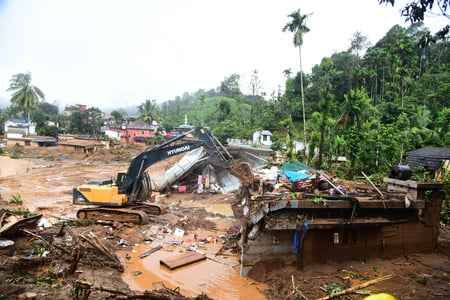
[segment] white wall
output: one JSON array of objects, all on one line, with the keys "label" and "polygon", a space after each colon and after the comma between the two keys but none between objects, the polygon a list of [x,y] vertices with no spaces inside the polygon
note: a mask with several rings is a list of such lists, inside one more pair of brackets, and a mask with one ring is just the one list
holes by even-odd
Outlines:
[{"label": "white wall", "polygon": [[120,141],[120,132],[113,130],[109,129],[105,129],[105,135],[109,137],[111,139]]}]

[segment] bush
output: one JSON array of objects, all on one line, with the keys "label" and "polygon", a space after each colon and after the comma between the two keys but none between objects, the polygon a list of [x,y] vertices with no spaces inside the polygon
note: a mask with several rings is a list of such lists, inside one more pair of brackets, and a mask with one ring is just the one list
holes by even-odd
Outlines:
[{"label": "bush", "polygon": [[9,154],[10,158],[15,159],[17,159],[21,157],[24,152],[23,147],[23,146],[22,146],[18,144],[14,145]]},{"label": "bush", "polygon": [[20,194],[18,193],[14,195],[9,199],[9,204],[22,205],[23,201],[23,200]]}]

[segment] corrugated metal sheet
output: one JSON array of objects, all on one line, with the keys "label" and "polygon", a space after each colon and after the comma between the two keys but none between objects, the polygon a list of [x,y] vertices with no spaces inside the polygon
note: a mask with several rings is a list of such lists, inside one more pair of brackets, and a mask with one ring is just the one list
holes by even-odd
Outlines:
[{"label": "corrugated metal sheet", "polygon": [[418,168],[422,167],[428,169],[434,170],[438,169],[441,165],[443,160],[447,160],[450,159],[450,148],[444,147],[427,147],[411,151],[407,155],[407,161],[409,166],[413,168]]}]

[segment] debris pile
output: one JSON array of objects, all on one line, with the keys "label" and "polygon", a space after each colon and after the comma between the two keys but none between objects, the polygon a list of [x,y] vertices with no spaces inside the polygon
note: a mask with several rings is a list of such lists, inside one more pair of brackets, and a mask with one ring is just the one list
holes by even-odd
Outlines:
[{"label": "debris pile", "polygon": [[[295,259],[300,267],[306,262],[319,262],[331,259],[365,259],[370,256],[392,256],[420,251],[431,251],[436,247],[439,228],[439,210],[443,197],[441,184],[422,184],[387,178],[388,190],[379,188],[363,173],[368,185],[350,184],[333,179],[324,172],[310,168],[304,164],[287,162],[279,168],[261,169],[254,171],[254,181],[241,187],[236,204],[243,216],[241,271],[245,275],[257,262],[278,257]],[[432,202],[425,202],[425,190],[432,197]],[[392,189],[393,184],[406,186],[401,189]],[[313,255],[319,251],[321,256]],[[410,232],[416,232],[411,237]]]}]

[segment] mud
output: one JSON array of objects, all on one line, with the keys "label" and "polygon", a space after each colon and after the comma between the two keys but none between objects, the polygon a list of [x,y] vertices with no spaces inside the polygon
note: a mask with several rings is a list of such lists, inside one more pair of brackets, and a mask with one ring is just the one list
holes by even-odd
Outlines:
[{"label": "mud", "polygon": [[[140,291],[163,285],[174,288],[179,286],[183,294],[195,296],[204,291],[213,299],[289,299],[292,292],[292,275],[296,284],[308,298],[313,299],[326,295],[319,287],[333,282],[348,286],[386,274],[394,274],[394,279],[370,287],[369,291],[390,293],[401,299],[448,299],[450,295],[450,259],[444,254],[417,255],[391,260],[374,260],[363,262],[332,263],[310,266],[301,271],[292,265],[283,265],[278,262],[269,262],[256,266],[248,280],[239,276],[239,254],[228,250],[216,256],[222,245],[221,239],[230,228],[235,228],[240,223],[232,216],[231,205],[234,195],[174,193],[157,199],[168,207],[167,214],[155,218],[150,225],[165,226],[171,229],[178,227],[186,230],[182,245],[163,244],[163,249],[143,259],[138,256],[155,245],[144,241],[145,226],[107,226],[91,225],[77,229],[83,231],[92,231],[106,240],[119,254],[125,266],[124,274],[103,265],[101,261],[91,265],[83,263],[74,277],[100,285],[126,290],[126,286]],[[0,158],[0,170],[6,170],[0,178],[0,207],[21,208],[41,213],[54,224],[61,220],[73,218],[79,206],[72,205],[72,188],[89,180],[110,178],[120,171],[126,170],[130,160],[119,158],[137,153],[138,149],[120,151],[115,153],[102,152],[101,156],[88,158],[84,154],[61,152],[57,149],[26,150],[22,159]],[[47,269],[25,270],[26,278],[18,280],[17,270],[4,270],[0,266],[0,282],[13,282],[31,291],[38,292],[41,298],[65,299],[70,296],[70,287],[68,282],[63,281],[56,285],[45,283],[41,280]],[[196,245],[197,250],[207,255],[209,259],[171,271],[159,264],[159,259],[185,252],[191,245]],[[439,246],[440,252],[450,255],[450,229],[443,227]],[[18,193],[24,201],[22,205],[9,204],[8,199]],[[154,172],[165,170],[169,165],[163,164],[153,168]],[[91,299],[105,299],[106,294],[93,294]],[[360,275],[350,276],[342,270],[348,270]],[[170,241],[170,233],[162,233],[165,239]],[[351,295],[350,299],[361,299],[362,295]],[[123,245],[119,242],[123,239],[127,242]],[[52,265],[59,265],[57,259]],[[208,240],[200,244],[198,240]]]},{"label": "mud", "polygon": [[22,175],[27,174],[30,170],[32,166],[32,162],[28,160],[17,159],[13,159],[8,157],[2,156],[0,156],[0,178],[4,177]]},{"label": "mud", "polygon": [[[214,256],[213,252],[211,248],[206,251],[207,257],[211,256],[213,260],[209,259],[179,268],[175,270],[171,270],[164,266],[160,265],[160,259],[170,257],[180,253],[176,251],[161,250],[143,259],[138,258],[140,254],[151,248],[149,245],[142,244],[133,248],[128,259],[124,260],[126,268],[125,272],[122,278],[129,286],[133,290],[145,290],[156,288],[162,284],[172,288],[179,287],[183,295],[194,296],[204,292],[213,299],[225,300],[240,299],[253,299],[257,300],[266,298],[262,292],[266,286],[256,282],[239,276],[239,263],[237,257],[230,257],[226,258]],[[125,253],[121,252],[123,258]]]}]

